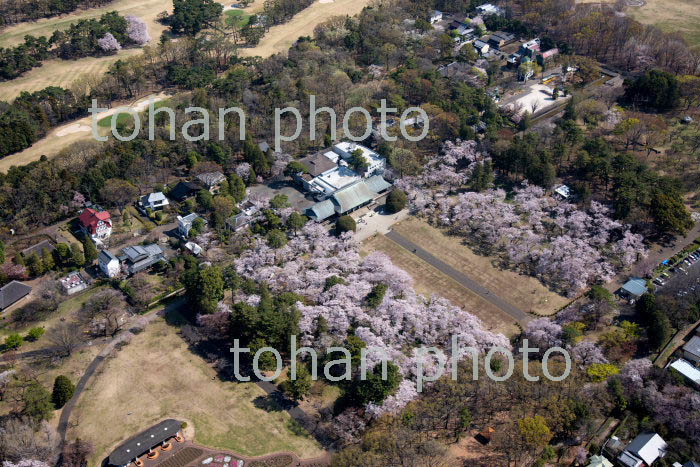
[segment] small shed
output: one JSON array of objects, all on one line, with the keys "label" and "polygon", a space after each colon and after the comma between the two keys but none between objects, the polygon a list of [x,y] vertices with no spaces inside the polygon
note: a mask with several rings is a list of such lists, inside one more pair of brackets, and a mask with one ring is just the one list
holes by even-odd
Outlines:
[{"label": "small shed", "polygon": [[562,199],[566,200],[567,199],[571,196],[571,188],[566,185],[562,184],[554,188],[554,192]]},{"label": "small shed", "polygon": [[646,280],[642,278],[631,278],[622,286],[619,292],[621,296],[630,300],[635,300],[645,294],[648,290],[646,284]]}]

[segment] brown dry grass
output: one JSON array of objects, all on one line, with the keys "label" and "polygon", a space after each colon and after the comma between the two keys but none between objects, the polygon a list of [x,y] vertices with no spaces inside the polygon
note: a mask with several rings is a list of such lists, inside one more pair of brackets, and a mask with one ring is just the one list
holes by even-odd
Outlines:
[{"label": "brown dry grass", "polygon": [[498,268],[492,264],[493,258],[475,254],[470,248],[463,244],[458,237],[447,235],[440,230],[415,217],[411,217],[393,226],[394,230],[415,243],[455,269],[467,275],[480,284],[510,303],[527,312],[533,312],[546,315],[552,314],[568,303],[568,299],[547,289],[536,278],[519,274],[515,272]]},{"label": "brown dry grass", "polygon": [[493,304],[483,299],[434,267],[425,262],[383,235],[377,235],[365,241],[362,246],[362,252],[367,253],[378,250],[387,254],[396,265],[409,273],[414,280],[414,288],[418,293],[428,296],[435,294],[445,297],[454,304],[479,317],[488,329],[511,337],[520,331],[512,317]]},{"label": "brown dry grass", "polygon": [[165,418],[174,418],[186,421],[194,428],[195,441],[203,445],[221,449],[228,449],[247,455],[260,455],[283,450],[292,451],[303,457],[314,457],[322,454],[322,450],[312,438],[296,435],[289,428],[290,416],[282,410],[265,411],[254,406],[255,399],[265,397],[265,392],[253,383],[222,382],[217,378],[214,370],[201,358],[190,351],[186,343],[178,334],[178,329],[159,318],[104,365],[78,403],[73,414],[69,439],[79,437],[93,441],[97,450],[88,465],[96,465],[123,440]]},{"label": "brown dry grass", "polygon": [[700,3],[696,0],[646,0],[646,4],[638,8],[628,8],[627,13],[641,23],[654,25],[660,28],[666,32],[678,32],[682,33],[691,45],[696,47],[700,47]]},{"label": "brown dry grass", "polygon": [[10,101],[17,97],[22,91],[32,92],[40,90],[50,86],[58,86],[69,89],[76,81],[90,76],[101,77],[115,61],[141,53],[141,49],[126,49],[116,55],[103,57],[88,57],[76,60],[63,60],[55,59],[45,61],[42,66],[32,69],[20,77],[10,81],[0,82],[0,100]]},{"label": "brown dry grass", "polygon": [[342,15],[354,15],[359,13],[364,7],[369,5],[372,0],[335,0],[330,3],[321,3],[317,1],[309,7],[296,15],[291,21],[271,28],[256,47],[240,50],[241,56],[259,56],[266,57],[285,51],[299,38],[303,36],[312,35],[317,25],[335,16]]},{"label": "brown dry grass", "polygon": [[[135,15],[147,22],[152,41],[157,41],[166,27],[155,20],[161,11],[172,9],[172,2],[159,0],[116,0],[103,7],[76,11],[67,15],[18,24],[5,28],[0,33],[0,46],[5,47],[12,46],[22,42],[25,35],[44,36],[50,37],[53,31],[65,29],[78,20],[96,18],[109,11],[117,11],[123,15]],[[0,100],[12,100],[23,91],[35,91],[50,86],[70,87],[75,81],[88,75],[100,76],[117,60],[141,53],[141,49],[123,49],[116,55],[104,57],[88,57],[77,60],[51,60],[44,62],[43,66],[34,69],[26,73],[20,78],[0,83]]]}]

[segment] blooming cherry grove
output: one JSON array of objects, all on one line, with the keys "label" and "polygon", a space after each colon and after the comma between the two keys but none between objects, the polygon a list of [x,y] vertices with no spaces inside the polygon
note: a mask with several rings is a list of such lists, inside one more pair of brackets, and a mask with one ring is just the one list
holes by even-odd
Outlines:
[{"label": "blooming cherry grove", "polygon": [[618,271],[631,265],[646,254],[642,236],[630,232],[629,226],[609,218],[610,209],[594,201],[586,211],[578,210],[575,205],[547,196],[544,189],[524,182],[510,197],[501,189],[453,194],[466,183],[475,163],[488,158],[478,151],[474,141],[445,143],[442,155],[429,164],[421,175],[401,179],[396,184],[408,193],[412,208],[416,214],[426,216],[437,224],[447,227],[451,233],[465,238],[473,247],[487,254],[497,255],[505,265],[537,277],[545,283],[570,296],[578,294],[588,285],[597,281],[608,281]]},{"label": "blooming cherry grove", "polygon": [[[273,249],[260,240],[255,248],[244,253],[236,263],[237,272],[244,277],[267,283],[272,290],[281,291],[291,290],[305,297],[308,303],[297,303],[300,313],[301,345],[323,348],[346,338],[350,329],[369,346],[381,349],[400,367],[405,379],[396,394],[388,398],[381,407],[368,407],[370,414],[378,415],[386,411],[396,412],[416,396],[415,376],[417,357],[414,349],[419,346],[436,346],[449,349],[452,335],[458,336],[459,346],[485,349],[495,346],[510,348],[509,340],[505,336],[486,331],[479,319],[440,297],[424,297],[414,292],[412,278],[403,270],[395,266],[385,254],[376,252],[364,258],[360,256],[358,246],[349,233],[337,238],[331,237],[326,229],[319,224],[309,223],[282,248]],[[380,304],[374,308],[366,306],[364,299],[377,284],[384,284],[389,288]],[[321,316],[327,323],[329,331],[325,339],[315,338],[316,324]],[[338,276],[344,280],[325,290],[327,277]],[[369,352],[368,368],[379,362],[379,352]]]}]

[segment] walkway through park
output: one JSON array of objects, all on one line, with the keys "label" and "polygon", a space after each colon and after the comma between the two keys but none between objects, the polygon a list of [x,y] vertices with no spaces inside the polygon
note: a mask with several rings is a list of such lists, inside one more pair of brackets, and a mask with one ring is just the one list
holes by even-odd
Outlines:
[{"label": "walkway through park", "polygon": [[388,238],[415,255],[479,296],[480,297],[496,306],[514,318],[520,325],[525,326],[533,317],[500,297],[492,291],[481,285],[463,273],[455,269],[392,229],[386,236]]}]

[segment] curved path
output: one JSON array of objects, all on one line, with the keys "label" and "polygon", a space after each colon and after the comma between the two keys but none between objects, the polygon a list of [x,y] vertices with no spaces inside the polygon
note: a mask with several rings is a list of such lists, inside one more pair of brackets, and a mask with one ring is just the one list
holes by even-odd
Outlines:
[{"label": "curved path", "polygon": [[[111,339],[89,365],[77,384],[73,397],[64,405],[60,415],[57,429],[59,437],[61,449],[65,443],[71,415],[82,393],[86,388],[94,375],[117,345],[124,341],[130,334],[128,329]],[[272,398],[297,422],[316,438],[325,449],[331,451],[330,441],[323,430],[320,430],[314,418],[305,412],[295,403],[289,399],[271,382],[257,381],[258,386],[262,388],[268,396]],[[186,303],[185,297],[180,297],[169,304],[163,309],[146,314],[146,326],[159,317],[163,317],[169,312],[179,308]],[[272,454],[260,457],[260,459],[272,456]],[[301,465],[309,462],[301,459]],[[213,452],[212,448],[205,448]]]}]

